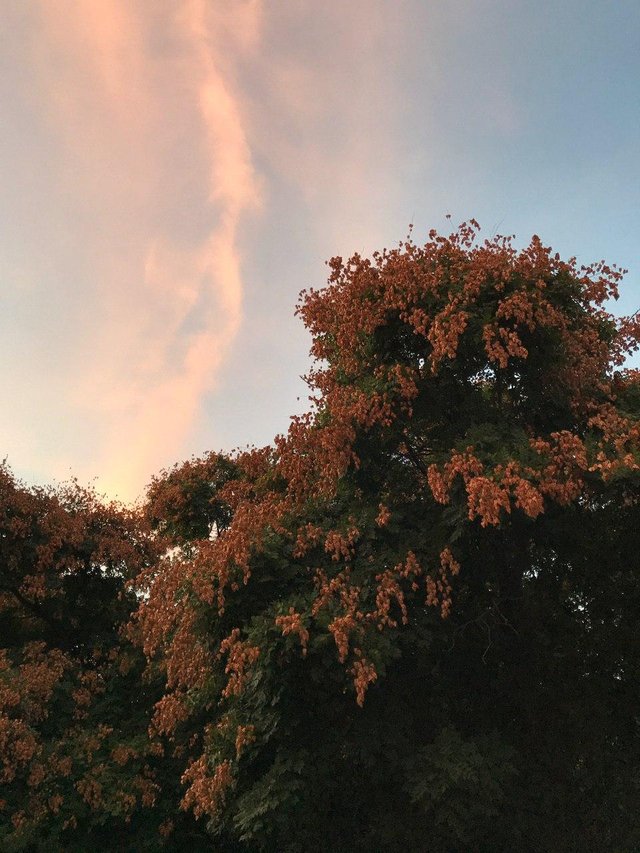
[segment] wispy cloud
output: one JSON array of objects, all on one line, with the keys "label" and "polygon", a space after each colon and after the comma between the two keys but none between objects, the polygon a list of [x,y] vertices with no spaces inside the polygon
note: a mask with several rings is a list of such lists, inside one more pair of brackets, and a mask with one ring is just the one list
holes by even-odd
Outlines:
[{"label": "wispy cloud", "polygon": [[[98,487],[128,500],[138,496],[153,472],[203,447],[269,440],[295,406],[304,345],[296,338],[297,368],[288,376],[294,346],[292,308],[309,269],[323,280],[322,260],[337,251],[369,250],[384,242],[399,200],[398,135],[404,104],[390,69],[397,66],[406,27],[389,14],[386,0],[354,0],[349,4],[263,4],[263,0],[59,0],[26,0],[12,7],[14,101],[26,115],[23,133],[4,146],[14,174],[5,174],[20,208],[16,228],[21,250],[11,265],[22,348],[30,348],[14,367],[10,378],[17,397],[9,422],[0,423],[0,443],[16,466],[28,465],[39,479],[98,476]],[[247,241],[248,214],[269,213],[252,221],[251,241]],[[399,228],[405,229],[412,211],[402,209]],[[242,279],[249,264],[256,281]],[[223,383],[233,375],[233,394]]]},{"label": "wispy cloud", "polygon": [[[84,320],[91,330],[74,331],[75,362],[65,377],[58,377],[74,415],[95,427],[93,452],[80,459],[71,451],[59,455],[57,476],[72,470],[83,478],[100,473],[99,487],[131,500],[158,466],[177,458],[198,413],[203,394],[212,388],[242,321],[244,295],[237,232],[244,214],[260,208],[261,192],[233,82],[225,71],[231,52],[248,55],[260,41],[261,5],[253,1],[217,4],[195,0],[159,4],[153,0],[109,0],[42,2],[30,7],[31,103],[39,114],[49,145],[57,151],[49,189],[67,202],[61,213],[65,228],[78,234],[64,263],[76,278],[77,301],[85,303]],[[60,300],[74,301],[74,288]]]}]

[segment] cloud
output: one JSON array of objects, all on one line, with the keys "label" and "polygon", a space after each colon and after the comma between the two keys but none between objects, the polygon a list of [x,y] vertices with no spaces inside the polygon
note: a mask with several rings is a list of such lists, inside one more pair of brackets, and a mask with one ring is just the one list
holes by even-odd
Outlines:
[{"label": "cloud", "polygon": [[[350,4],[268,4],[253,0],[27,0],[14,6],[9,67],[13,72],[14,118],[24,111],[24,131],[5,143],[0,165],[13,189],[18,252],[10,268],[25,270],[15,311],[26,355],[13,371],[12,386],[23,391],[1,440],[13,464],[30,464],[43,480],[75,474],[84,480],[98,476],[98,487],[126,499],[135,498],[153,473],[224,435],[224,445],[268,441],[285,424],[289,404],[281,392],[294,359],[297,374],[304,372],[302,334],[293,359],[293,309],[299,288],[324,279],[323,259],[336,252],[367,251],[404,232],[412,211],[398,208],[402,173],[399,137],[404,106],[394,75],[407,33],[383,0],[355,0]],[[294,407],[300,387],[294,374],[287,391]],[[249,219],[268,205],[269,216]],[[242,280],[245,268],[252,268],[252,281]],[[282,401],[282,419],[272,414]]]},{"label": "cloud", "polygon": [[[65,202],[58,214],[66,231],[75,234],[58,263],[73,280],[67,291],[59,293],[58,310],[70,312],[78,320],[66,344],[76,356],[55,378],[68,409],[95,435],[83,452],[68,446],[59,455],[55,475],[65,475],[70,468],[83,479],[100,473],[98,486],[125,499],[134,499],[155,469],[178,459],[200,410],[203,395],[212,389],[243,319],[243,286],[237,233],[244,214],[261,209],[261,183],[253,162],[233,80],[227,74],[230,54],[249,56],[259,43],[262,5],[254,0],[218,4],[195,0],[158,3],[154,0],[63,0],[59,3],[29,3],[30,86],[26,93],[38,120],[55,169],[35,190]],[[52,340],[50,370],[55,375],[59,346]]]}]

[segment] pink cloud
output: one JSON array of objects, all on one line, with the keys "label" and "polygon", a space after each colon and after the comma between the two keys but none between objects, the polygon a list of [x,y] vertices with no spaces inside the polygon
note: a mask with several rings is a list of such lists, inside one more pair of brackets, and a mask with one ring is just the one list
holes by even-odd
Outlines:
[{"label": "pink cloud", "polygon": [[[385,241],[388,213],[398,196],[396,181],[398,104],[390,67],[399,49],[401,29],[385,15],[385,3],[360,0],[334,7],[309,3],[263,5],[259,0],[173,0],[161,3],[156,0],[26,0],[21,8],[24,42],[16,47],[14,61],[21,80],[15,96],[28,105],[48,164],[30,190],[26,230],[33,210],[48,222],[26,243],[27,275],[34,289],[22,337],[42,342],[19,366],[16,388],[27,389],[10,427],[0,437],[14,464],[30,464],[47,479],[75,474],[84,480],[99,476],[98,487],[128,500],[137,497],[154,471],[187,455],[199,441],[216,447],[216,416],[227,436],[242,418],[236,444],[255,439],[256,424],[246,425],[247,400],[240,400],[235,415],[227,409],[223,380],[231,374],[260,396],[270,382],[286,381],[287,341],[260,342],[261,364],[249,364],[237,342],[248,325],[254,337],[277,335],[281,324],[268,315],[273,300],[291,314],[298,290],[310,282],[298,279],[296,269],[272,281],[267,268],[247,305],[243,263],[260,258],[260,239],[279,247],[281,269],[290,250],[285,214],[307,229],[304,249],[323,275],[322,260],[335,252],[372,249]],[[268,204],[273,225],[263,216],[257,241],[247,241],[246,222]],[[257,390],[246,378],[249,370],[266,376]],[[39,401],[46,401],[47,423],[38,420]],[[22,175],[30,175],[31,164],[25,158]],[[291,189],[292,206],[282,209]],[[50,305],[47,317],[36,305]]]},{"label": "pink cloud", "polygon": [[[261,5],[253,0],[220,6],[200,0],[184,0],[162,7],[153,0],[132,3],[127,0],[70,0],[55,4],[40,0],[32,44],[35,75],[35,100],[58,150],[58,181],[71,200],[67,227],[81,231],[86,268],[82,284],[89,294],[91,332],[89,348],[80,352],[73,373],[60,382],[76,415],[95,422],[96,442],[90,458],[79,459],[71,447],[58,460],[57,475],[71,468],[82,477],[100,473],[99,488],[132,500],[159,465],[177,459],[199,410],[202,396],[214,386],[228,350],[243,320],[243,287],[237,233],[243,214],[260,209],[261,191],[233,85],[223,71],[229,51],[251,52],[259,40]],[[219,55],[223,33],[225,57]],[[186,221],[177,214],[182,204]]]}]

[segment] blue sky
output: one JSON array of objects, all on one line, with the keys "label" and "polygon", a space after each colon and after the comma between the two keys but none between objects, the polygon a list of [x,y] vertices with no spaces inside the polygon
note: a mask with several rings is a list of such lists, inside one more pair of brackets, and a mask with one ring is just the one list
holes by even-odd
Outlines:
[{"label": "blue sky", "polygon": [[616,310],[626,314],[640,308],[640,5],[635,2],[426,2],[391,0],[262,3],[257,0],[59,0],[7,0],[0,10],[0,373],[7,402],[0,420],[0,443],[17,473],[40,483],[74,474],[128,500],[138,496],[154,472],[195,452],[269,442],[304,405],[309,339],[293,312],[300,289],[325,283],[327,257],[390,246],[404,237],[411,221],[418,241],[429,231],[475,216],[487,233],[514,234],[521,245],[535,232],[556,250],[585,262],[604,258],[629,269]]}]

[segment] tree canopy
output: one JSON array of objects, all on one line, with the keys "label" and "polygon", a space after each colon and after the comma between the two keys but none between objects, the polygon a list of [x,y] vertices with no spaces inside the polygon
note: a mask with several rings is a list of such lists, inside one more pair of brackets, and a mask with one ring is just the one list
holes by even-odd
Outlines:
[{"label": "tree canopy", "polygon": [[[561,259],[536,237],[521,251],[505,236],[480,241],[474,220],[446,237],[432,231],[422,247],[411,239],[367,258],[331,259],[328,287],[303,293],[297,311],[312,335],[311,408],[269,447],[193,459],[153,478],[140,516],[110,509],[98,535],[89,536],[86,519],[108,511],[90,502],[74,515],[74,501],[7,485],[23,501],[51,501],[66,520],[32,532],[10,509],[3,515],[2,624],[18,624],[2,675],[7,828],[14,849],[29,849],[84,797],[77,838],[101,838],[96,827],[117,820],[136,829],[139,849],[198,847],[234,851],[585,851],[632,851],[640,848],[640,642],[636,633],[640,599],[640,375],[624,365],[640,343],[638,317],[614,318],[606,308],[625,272],[601,262],[585,268]],[[81,737],[74,715],[75,680],[99,673],[101,687],[88,686],[92,732],[111,727],[94,750],[103,756],[63,792],[49,779],[32,782],[33,764]],[[132,748],[102,699],[112,689],[128,705]],[[29,696],[29,666],[42,666],[47,686],[37,701]],[[119,747],[134,749],[132,771],[114,756]],[[132,679],[122,682],[121,656],[131,660]],[[24,815],[18,806],[27,796],[39,804]],[[28,728],[31,747],[14,747]]]}]

